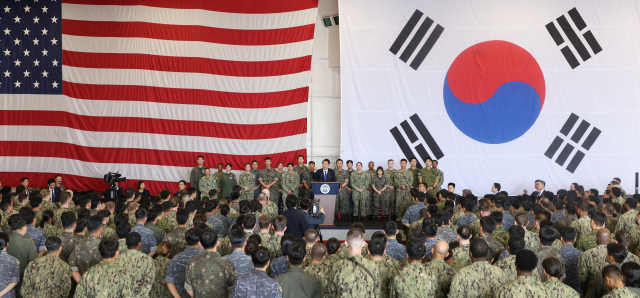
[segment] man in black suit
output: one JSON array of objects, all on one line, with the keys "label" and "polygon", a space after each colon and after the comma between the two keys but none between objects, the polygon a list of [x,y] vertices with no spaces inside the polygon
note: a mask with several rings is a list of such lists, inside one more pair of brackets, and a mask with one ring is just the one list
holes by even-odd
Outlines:
[{"label": "man in black suit", "polygon": [[[544,181],[540,180],[536,180],[534,186],[536,190],[529,196],[536,202],[538,202],[543,197],[545,190],[546,183]],[[526,193],[527,195],[527,191],[526,189],[523,191],[525,195]]]},{"label": "man in black suit", "polygon": [[56,183],[55,179],[50,179],[46,182],[48,183],[48,188],[51,194],[51,202],[55,203],[58,202],[59,202],[59,198],[61,193],[61,189],[57,186],[56,187]]},{"label": "man in black suit", "polygon": [[304,214],[297,209],[298,199],[296,195],[291,194],[286,197],[286,206],[289,209],[281,214],[286,217],[287,221],[287,233],[293,234],[296,238],[300,238],[304,237],[304,233],[308,230],[307,222]]},{"label": "man in black suit", "polygon": [[115,197],[112,198],[112,191],[111,187],[108,187],[106,191],[104,196],[105,200],[109,201],[113,201],[117,203],[117,204],[121,203],[125,201],[124,196],[124,189],[121,187],[119,187],[119,182],[115,182]]},{"label": "man in black suit", "polygon": [[316,171],[314,175],[314,181],[321,182],[336,182],[335,170],[329,168],[330,161],[328,159],[324,159],[322,162],[322,169]]}]

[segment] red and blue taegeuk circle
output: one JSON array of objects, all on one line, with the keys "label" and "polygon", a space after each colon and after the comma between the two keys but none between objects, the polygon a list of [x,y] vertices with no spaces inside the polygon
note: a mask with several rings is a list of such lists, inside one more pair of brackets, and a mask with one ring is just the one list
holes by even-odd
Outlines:
[{"label": "red and blue taegeuk circle", "polygon": [[499,40],[494,40],[476,44],[466,49],[458,55],[448,70],[444,83],[443,94],[445,106],[449,117],[458,129],[469,137],[480,142],[490,144],[501,144],[517,139],[529,130],[537,119],[544,103],[545,95],[545,82],[543,74],[535,58],[524,49],[510,42]]}]

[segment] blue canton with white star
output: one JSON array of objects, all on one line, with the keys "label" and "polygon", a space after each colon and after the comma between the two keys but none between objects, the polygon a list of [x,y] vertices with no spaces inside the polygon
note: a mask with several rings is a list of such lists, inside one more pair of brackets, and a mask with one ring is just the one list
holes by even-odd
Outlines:
[{"label": "blue canton with white star", "polygon": [[9,94],[62,94],[62,31],[61,0],[6,0],[0,2],[0,93]]}]

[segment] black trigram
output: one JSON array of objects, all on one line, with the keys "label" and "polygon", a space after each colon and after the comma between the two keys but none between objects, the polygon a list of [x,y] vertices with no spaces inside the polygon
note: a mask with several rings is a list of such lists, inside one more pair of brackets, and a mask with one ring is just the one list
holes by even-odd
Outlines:
[{"label": "black trigram", "polygon": [[[408,143],[400,132],[397,126],[391,129],[390,131],[405,156],[408,160],[415,156],[411,147],[415,143],[419,140],[419,139],[413,129],[405,119],[400,125],[408,138],[410,143]],[[431,151],[434,155],[435,159],[440,159],[445,156],[442,151],[426,127],[417,114],[414,114],[409,118]],[[427,151],[423,144],[418,144],[415,149],[422,161],[423,161],[431,157]],[[417,167],[422,168],[421,164],[418,162]]]},{"label": "black trigram", "polygon": [[[556,20],[561,29],[575,50],[584,62],[591,58],[591,55],[580,38],[578,34],[581,34],[595,55],[602,51],[601,47],[590,30],[587,30],[583,33],[581,33],[587,26],[585,22],[575,7],[568,12],[568,14],[578,31],[577,33],[571,25],[565,15],[559,16]],[[580,63],[562,36],[557,28],[555,23],[552,21],[546,25],[547,30],[557,45],[558,46],[565,46],[561,48],[561,52],[573,70],[580,65]]]},{"label": "black trigram", "polygon": [[[399,59],[406,63],[420,44],[434,22],[433,20],[427,17],[419,27],[411,40],[400,56]],[[417,70],[428,54],[444,30],[443,26],[437,24],[427,39],[410,64],[410,67]],[[423,15],[422,11],[416,10],[403,28],[389,50],[395,55],[396,55],[415,28]]]},{"label": "black trigram", "polygon": [[[562,167],[566,161],[577,146],[591,125],[583,119],[569,139],[575,144],[575,146],[567,142],[566,144],[554,161]],[[594,127],[580,146],[587,151],[590,149],[601,133],[600,129]],[[579,119],[578,115],[572,113],[567,120],[560,131],[559,133],[569,138],[569,134]],[[585,154],[582,150],[578,149],[566,168],[569,172],[574,173],[574,172],[585,156]],[[556,136],[556,137],[546,151],[544,155],[551,159],[552,159],[564,141],[560,136]]]}]

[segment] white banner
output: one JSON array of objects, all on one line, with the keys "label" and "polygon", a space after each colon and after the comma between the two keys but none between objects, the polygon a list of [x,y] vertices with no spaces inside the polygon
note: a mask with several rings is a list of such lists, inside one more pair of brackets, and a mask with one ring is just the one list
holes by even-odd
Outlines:
[{"label": "white banner", "polygon": [[398,169],[400,159],[415,156],[423,165],[426,155],[439,160],[439,167],[444,173],[444,185],[455,181],[458,192],[467,187],[478,195],[489,193],[493,182],[497,182],[511,195],[521,194],[523,189],[534,191],[534,180],[541,179],[547,182],[546,190],[568,189],[572,182],[603,191],[613,177],[620,177],[628,194],[633,191],[634,172],[640,171],[640,118],[640,8],[634,0],[586,1],[412,0],[340,0],[340,13],[342,100],[342,158],[385,166],[388,159],[394,159]]}]

